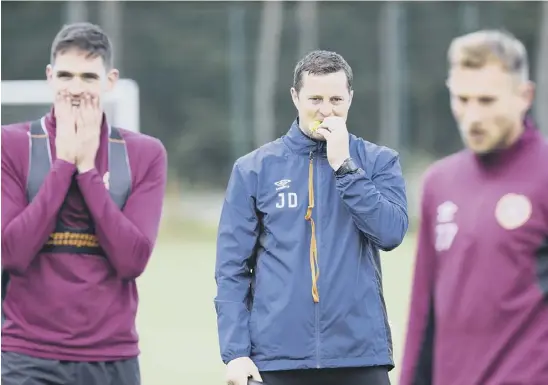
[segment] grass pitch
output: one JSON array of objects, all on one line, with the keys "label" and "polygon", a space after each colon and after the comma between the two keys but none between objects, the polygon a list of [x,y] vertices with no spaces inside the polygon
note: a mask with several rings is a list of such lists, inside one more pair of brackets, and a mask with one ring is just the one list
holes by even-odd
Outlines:
[{"label": "grass pitch", "polygon": [[[224,385],[224,366],[220,360],[217,338],[216,317],[213,301],[215,294],[214,267],[216,230],[189,224],[164,224],[156,249],[145,273],[139,280],[140,305],[137,323],[140,336],[142,385]],[[397,385],[397,381],[403,345],[414,259],[415,243],[414,234],[409,234],[400,248],[383,255],[384,290],[394,339],[394,351],[397,368],[391,372],[392,385]]]}]

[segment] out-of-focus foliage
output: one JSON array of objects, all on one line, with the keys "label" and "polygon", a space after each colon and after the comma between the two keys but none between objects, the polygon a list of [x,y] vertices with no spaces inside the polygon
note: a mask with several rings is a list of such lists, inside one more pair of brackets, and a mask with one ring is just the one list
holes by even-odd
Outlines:
[{"label": "out-of-focus foliage", "polygon": [[[115,48],[123,76],[138,81],[141,98],[141,130],[160,138],[168,148],[171,170],[183,180],[221,187],[225,185],[233,160],[254,148],[253,105],[257,48],[263,3],[249,2],[209,2],[121,2],[120,44]],[[511,31],[527,45],[534,75],[541,3],[524,2],[472,2],[473,16],[463,2],[406,2],[402,4],[403,71],[407,80],[404,105],[402,150],[408,153],[424,153],[439,158],[461,147],[461,143],[450,113],[445,85],[447,48],[452,38],[473,28],[502,27]],[[373,141],[379,138],[380,51],[385,41],[379,30],[383,2],[337,2],[318,2],[318,48],[337,51],[343,55],[353,67],[355,78],[355,97],[348,125],[354,133]],[[66,4],[58,2],[2,2],[2,79],[43,79],[45,66],[48,62],[51,41],[64,22]],[[278,61],[274,110],[276,135],[282,135],[296,115],[289,92],[291,86],[293,67],[303,52],[299,52],[297,3],[283,3],[283,23]],[[229,17],[231,6],[244,8],[245,49],[240,58],[245,67],[245,77],[237,86],[247,107],[243,137],[243,142],[232,145],[234,135],[230,128],[231,85]],[[98,8],[102,2],[88,2],[89,21],[100,23]]]}]

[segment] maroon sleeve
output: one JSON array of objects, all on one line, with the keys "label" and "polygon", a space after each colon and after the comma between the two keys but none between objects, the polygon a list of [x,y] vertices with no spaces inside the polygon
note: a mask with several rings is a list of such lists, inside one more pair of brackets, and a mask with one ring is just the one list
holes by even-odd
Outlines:
[{"label": "maroon sleeve", "polygon": [[58,214],[70,186],[73,174],[76,170],[75,165],[58,159],[54,161],[50,170],[33,201],[29,205],[26,193],[26,174],[21,173],[25,168],[23,158],[19,159],[24,154],[28,154],[28,138],[26,134],[18,141],[17,132],[10,132],[2,128],[1,175],[1,260],[2,268],[10,272],[23,273],[46,242],[49,236],[54,229]]},{"label": "maroon sleeve", "polygon": [[433,184],[428,182],[428,176],[424,182],[421,202],[420,223],[411,298],[406,340],[401,372],[400,385],[419,385],[432,383],[432,373],[431,369],[434,332],[433,315],[433,294],[436,266],[436,253],[432,236],[433,228],[433,220],[429,205],[431,201],[429,190]]},{"label": "maroon sleeve", "polygon": [[[102,178],[96,169],[80,174],[77,178],[80,189],[95,224],[97,237],[109,260],[119,277],[126,279],[134,279],[142,274],[147,264],[155,243],[159,229],[167,178],[167,155],[165,149],[161,143],[157,140],[145,142],[150,147],[139,148],[139,156],[150,160],[137,164],[148,168],[136,182],[122,212],[112,199],[104,185]],[[151,157],[146,157],[146,153],[151,153]],[[133,168],[132,173],[137,172]]]}]

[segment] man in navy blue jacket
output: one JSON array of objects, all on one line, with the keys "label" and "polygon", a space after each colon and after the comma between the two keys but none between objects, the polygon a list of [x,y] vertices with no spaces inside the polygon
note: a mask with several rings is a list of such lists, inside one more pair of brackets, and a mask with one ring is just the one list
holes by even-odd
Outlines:
[{"label": "man in navy blue jacket", "polygon": [[286,134],[237,160],[232,171],[219,224],[216,267],[217,295],[215,299],[221,355],[227,366],[227,384],[245,385],[250,376],[269,385],[314,384],[389,385],[388,373],[393,367],[391,335],[383,296],[379,250],[392,250],[402,242],[408,227],[406,192],[398,155],[395,151],[366,141],[347,132],[346,120],[352,99],[352,69],[341,56],[333,52],[315,51],[303,58],[296,66],[291,94],[299,116]]}]

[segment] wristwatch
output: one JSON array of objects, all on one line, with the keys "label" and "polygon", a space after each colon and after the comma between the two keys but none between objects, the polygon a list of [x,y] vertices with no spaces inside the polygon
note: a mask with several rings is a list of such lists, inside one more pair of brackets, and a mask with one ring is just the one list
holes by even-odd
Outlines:
[{"label": "wristwatch", "polygon": [[352,174],[356,173],[359,169],[359,168],[356,164],[352,158],[347,158],[343,163],[335,172],[335,176],[343,176],[348,174]]}]

